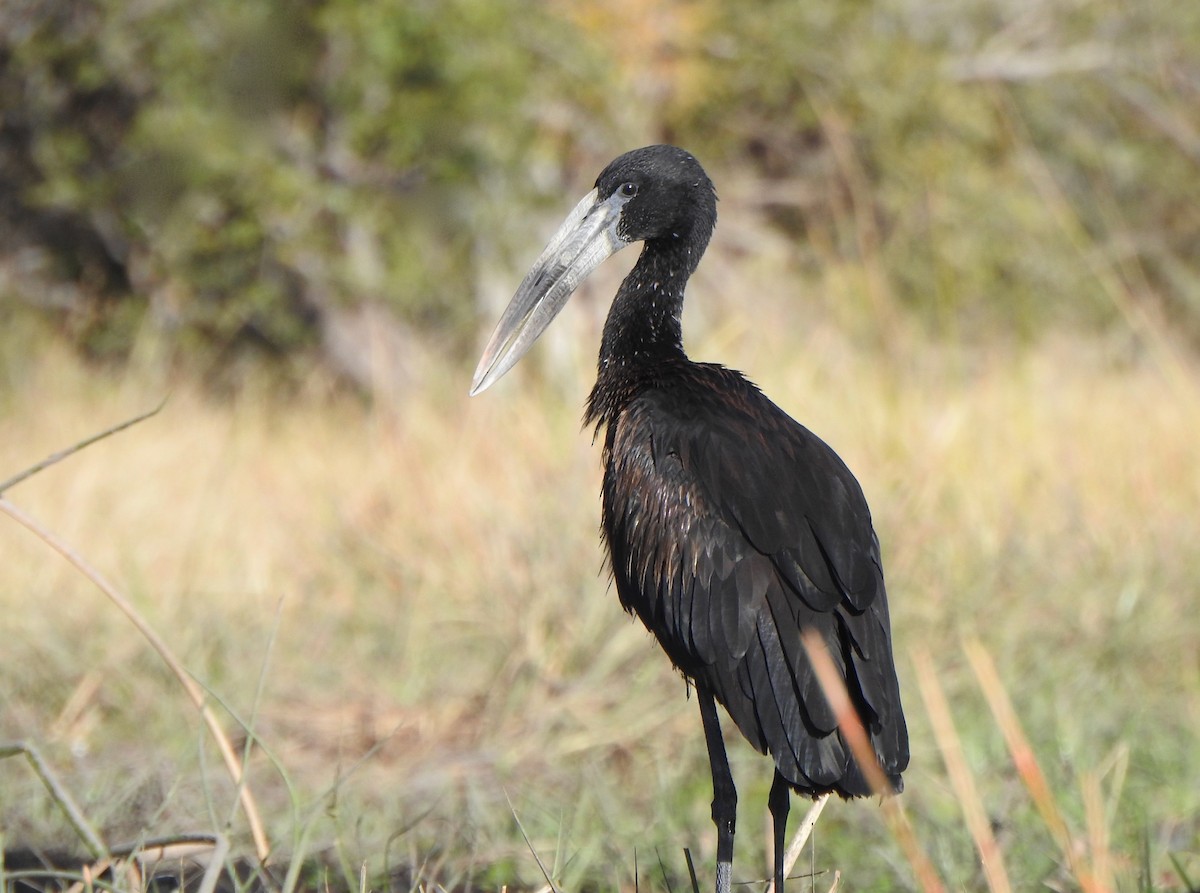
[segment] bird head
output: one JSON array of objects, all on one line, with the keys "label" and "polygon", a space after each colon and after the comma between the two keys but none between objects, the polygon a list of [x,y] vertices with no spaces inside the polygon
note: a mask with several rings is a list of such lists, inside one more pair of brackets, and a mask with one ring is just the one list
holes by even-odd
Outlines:
[{"label": "bird head", "polygon": [[497,325],[481,357],[469,393],[474,396],[492,385],[519,361],[564,306],[568,298],[600,263],[632,242],[682,242],[690,271],[694,270],[716,224],[716,195],[711,181],[692,154],[672,146],[656,145],[630,151],[611,162],[597,178],[594,188],[582,198],[560,226],[521,283]]}]

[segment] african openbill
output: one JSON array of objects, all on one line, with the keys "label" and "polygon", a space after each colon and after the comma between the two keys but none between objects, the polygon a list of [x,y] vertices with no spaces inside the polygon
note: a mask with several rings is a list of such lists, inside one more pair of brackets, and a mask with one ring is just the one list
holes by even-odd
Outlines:
[{"label": "african openbill", "polygon": [[645,623],[675,665],[696,688],[713,776],[713,818],[718,830],[716,889],[729,893],[737,800],[714,701],[722,703],[747,740],[776,761],[769,802],[774,823],[776,891],[782,891],[784,838],[791,789],[814,798],[833,793],[852,798],[872,792],[843,737],[801,645],[801,630],[818,630],[842,675],[882,768],[896,792],[909,759],[907,734],[893,661],[888,611],[878,542],[862,489],[832,448],[780,410],[740,373],[715,364],[691,362],[682,348],[680,319],[685,287],[709,241],[717,218],[714,186],[693,155],[672,146],[651,146],[626,153],[609,164],[558,230],[519,287],[485,349],[469,392],[476,395],[497,381],[528,350],[586,276],[603,260],[632,242],[643,241],[642,253],[617,294],[604,326],[596,383],[588,400],[584,423],[604,429],[603,531],[620,602]]}]

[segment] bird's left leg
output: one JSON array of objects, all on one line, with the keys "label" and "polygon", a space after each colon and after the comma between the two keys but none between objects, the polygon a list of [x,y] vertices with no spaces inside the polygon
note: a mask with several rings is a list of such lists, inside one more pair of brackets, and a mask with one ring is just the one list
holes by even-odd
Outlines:
[{"label": "bird's left leg", "polygon": [[[808,840],[823,809],[830,797],[830,793],[826,792],[818,796],[796,830],[796,834],[790,845],[784,858],[782,873],[786,875],[791,869]],[[779,874],[778,862],[781,833],[776,826],[776,874]],[[767,889],[767,893],[774,893],[777,889],[781,890],[782,882],[773,880]],[[777,796],[774,784],[772,788],[771,799]]]},{"label": "bird's left leg", "polygon": [[768,805],[773,821],[774,856],[773,893],[784,893],[786,823],[790,808],[790,786],[784,777],[776,769],[768,800]]},{"label": "bird's left leg", "polygon": [[712,693],[704,684],[697,682],[695,688],[702,718],[713,779],[712,817],[718,832],[716,879],[716,893],[730,893],[731,884],[737,796],[725,749],[715,702]]}]

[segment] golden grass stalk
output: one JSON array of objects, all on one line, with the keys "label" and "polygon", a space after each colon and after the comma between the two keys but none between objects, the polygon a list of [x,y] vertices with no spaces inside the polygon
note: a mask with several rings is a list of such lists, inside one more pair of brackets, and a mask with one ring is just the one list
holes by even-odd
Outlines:
[{"label": "golden grass stalk", "polygon": [[928,893],[944,893],[944,885],[916,838],[915,832],[878,761],[838,672],[819,633],[807,629],[802,635],[802,642],[823,691],[838,720],[839,727],[855,758],[875,793],[881,797],[883,811],[890,830],[900,845],[913,871],[920,888]]},{"label": "golden grass stalk", "polygon": [[1104,826],[1103,811],[1098,792],[1090,798],[1085,784],[1085,799],[1095,800],[1095,807],[1089,807],[1089,826],[1093,831],[1093,858],[1104,869],[1104,873],[1097,872],[1095,864],[1089,865],[1082,861],[1075,850],[1072,836],[1025,734],[989,653],[977,640],[968,640],[963,646],[995,719],[1003,734],[1013,762],[1039,813],[1061,851],[1064,859],[1085,893],[1108,893],[1113,889],[1107,867],[1107,834],[1095,831],[1092,815],[1100,826]]},{"label": "golden grass stalk", "polygon": [[1096,773],[1089,772],[1084,774],[1081,782],[1091,858],[1091,868],[1097,888],[1103,890],[1114,890],[1115,886],[1111,868],[1112,864],[1109,835],[1099,777]]},{"label": "golden grass stalk", "polygon": [[1001,730],[1018,773],[1025,784],[1046,826],[1064,854],[1070,855],[1070,834],[1034,753],[1024,733],[989,653],[977,640],[969,640],[964,645],[964,649],[995,719]]},{"label": "golden grass stalk", "polygon": [[1001,853],[966,761],[960,738],[955,727],[943,689],[937,679],[931,657],[926,650],[920,649],[912,657],[923,702],[963,815],[980,857],[988,888],[995,893],[1011,893],[1011,886]]}]

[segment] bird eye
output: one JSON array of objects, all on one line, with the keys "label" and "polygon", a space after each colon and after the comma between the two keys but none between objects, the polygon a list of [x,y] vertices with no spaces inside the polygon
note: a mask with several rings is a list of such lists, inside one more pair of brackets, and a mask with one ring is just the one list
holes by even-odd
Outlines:
[{"label": "bird eye", "polygon": [[620,191],[623,196],[630,198],[634,197],[638,191],[638,185],[633,182],[626,182],[620,187]]}]

